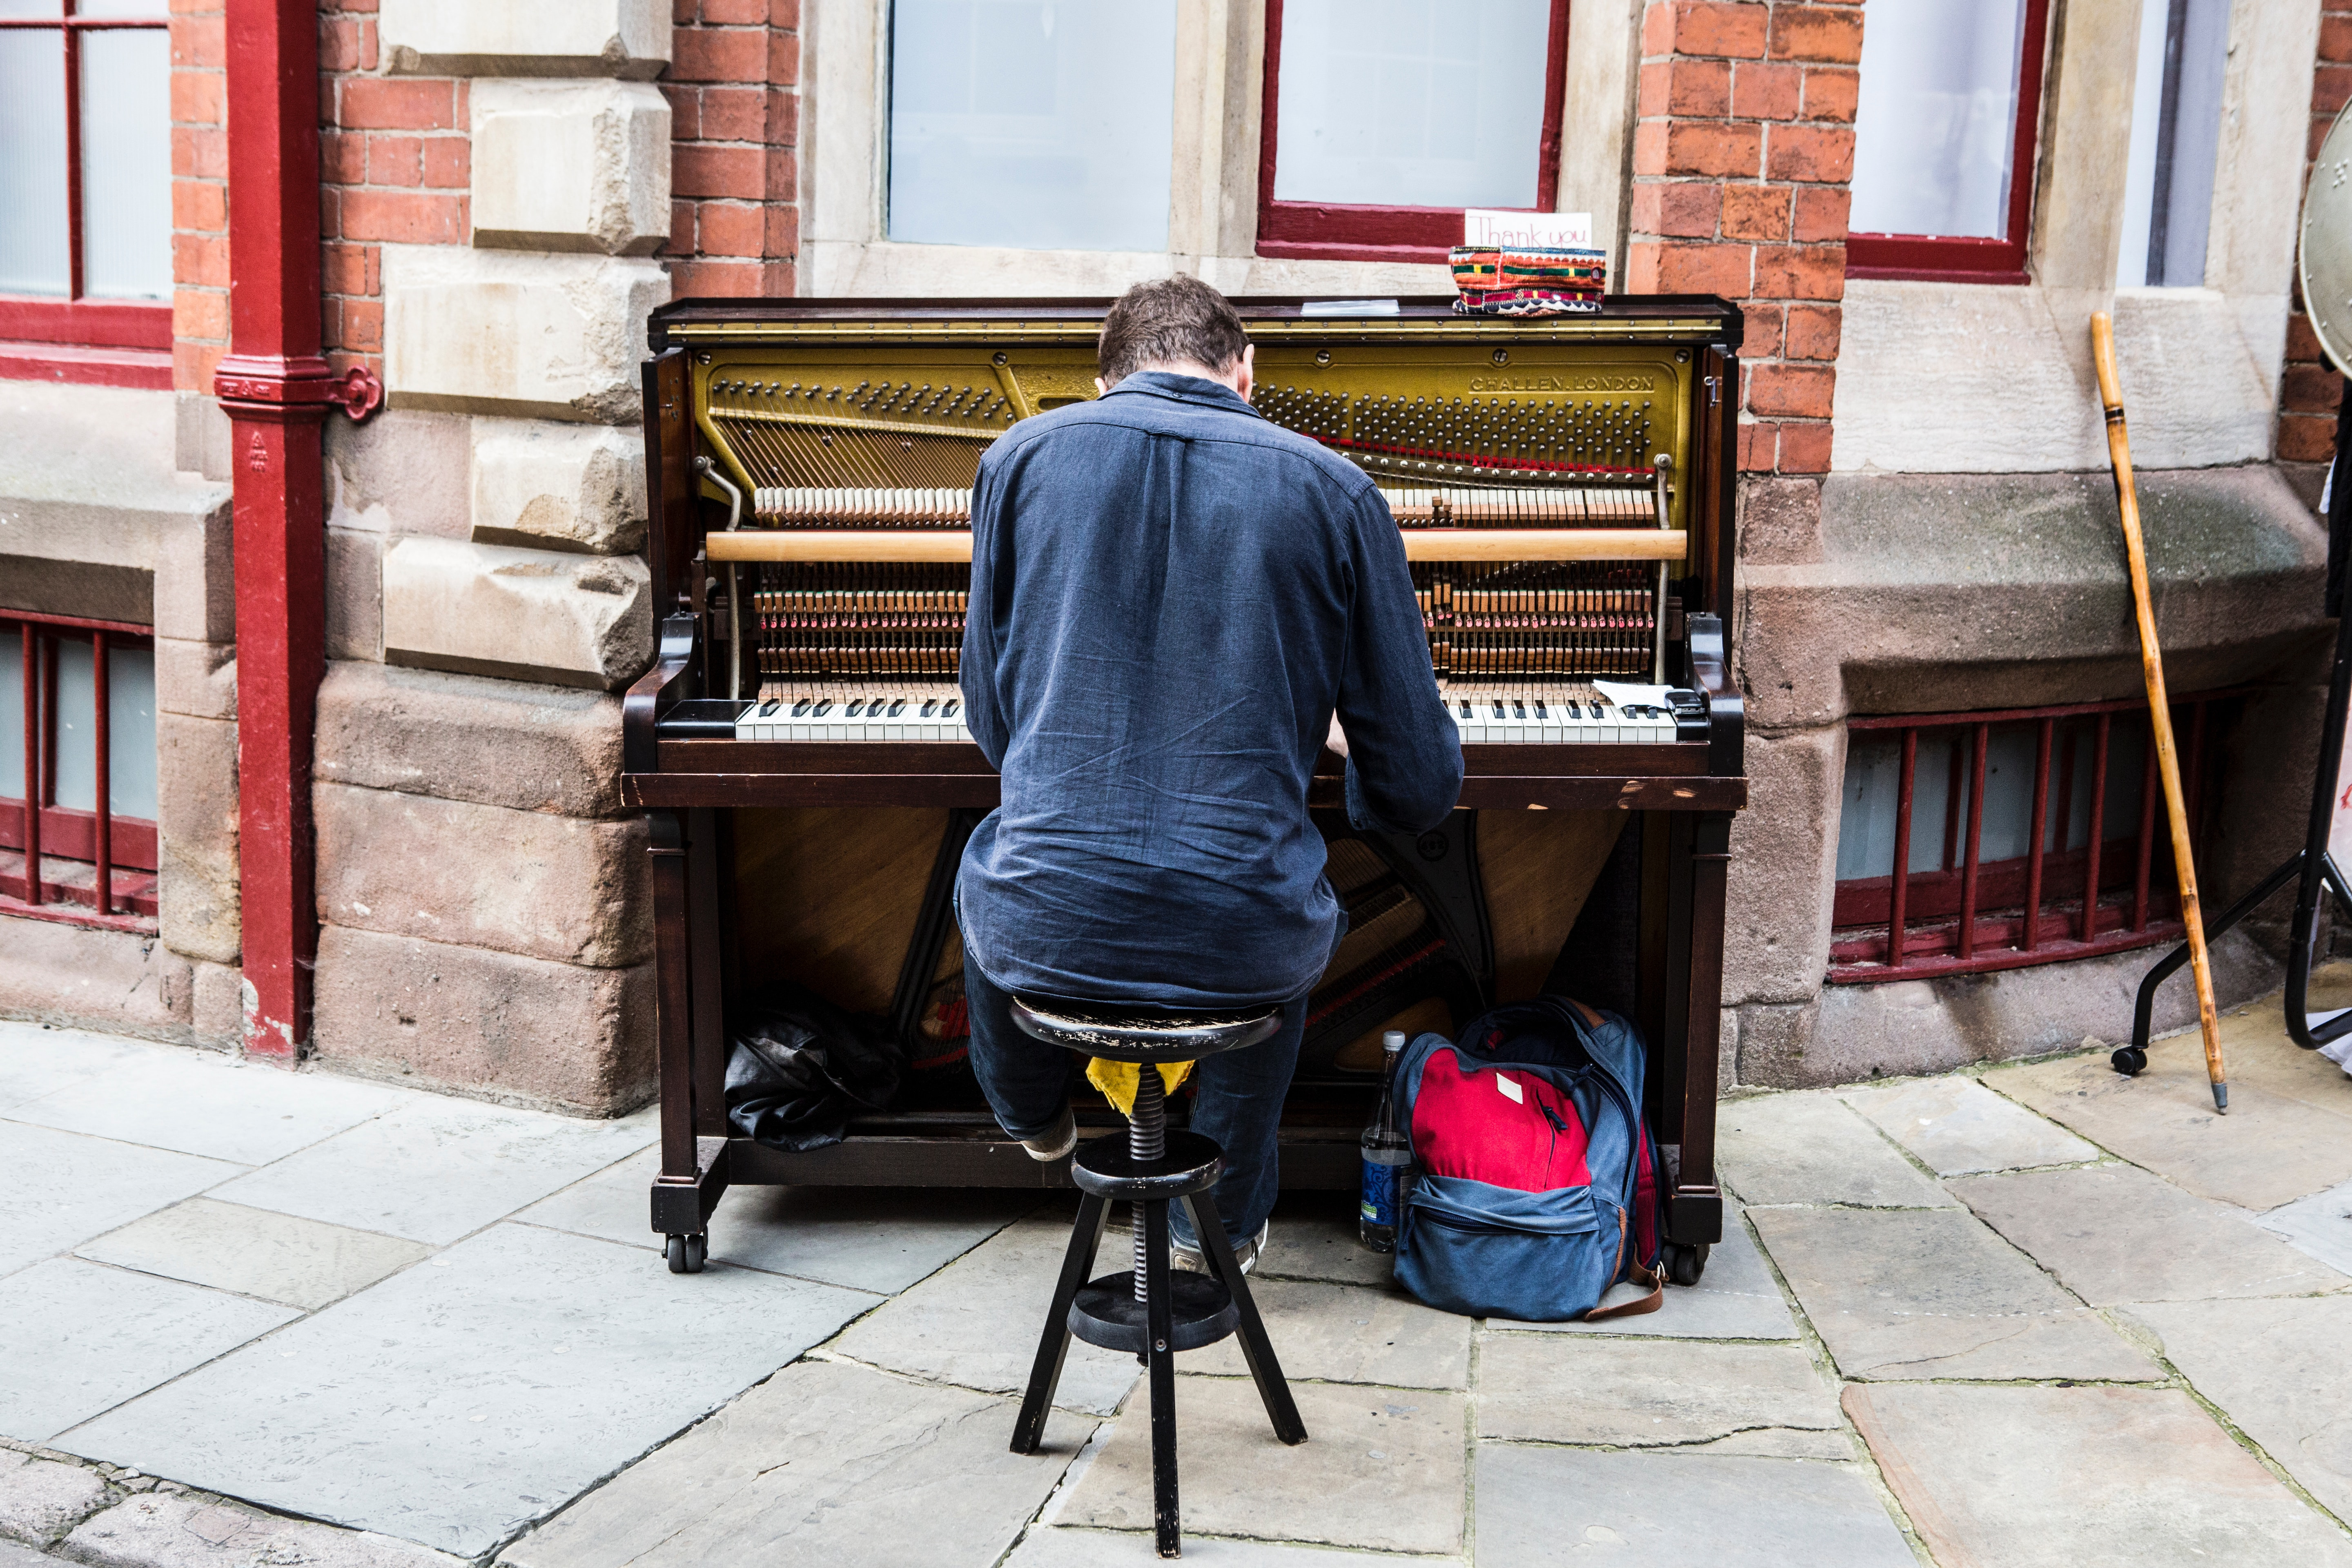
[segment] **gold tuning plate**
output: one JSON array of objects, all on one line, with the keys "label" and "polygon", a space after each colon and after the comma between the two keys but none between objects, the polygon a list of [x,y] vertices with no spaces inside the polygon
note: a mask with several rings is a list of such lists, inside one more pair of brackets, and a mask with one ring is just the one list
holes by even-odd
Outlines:
[{"label": "gold tuning plate", "polygon": [[[1402,531],[1408,561],[1683,561],[1688,542],[1683,531],[1415,529]],[[926,529],[910,531],[769,530],[709,533],[706,540],[709,559],[714,562],[882,562],[952,563],[971,561],[971,535],[968,530]]]}]

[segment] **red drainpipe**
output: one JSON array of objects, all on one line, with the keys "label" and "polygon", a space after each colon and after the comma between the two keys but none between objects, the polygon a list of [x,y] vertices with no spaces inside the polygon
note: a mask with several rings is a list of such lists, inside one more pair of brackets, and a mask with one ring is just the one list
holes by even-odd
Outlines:
[{"label": "red drainpipe", "polygon": [[316,695],[323,671],[324,520],[321,429],[332,388],[331,370],[321,355],[318,0],[226,0],[227,188],[231,266],[229,354],[219,363],[213,387],[232,424],[242,937],[245,998],[242,1041],[247,1052],[291,1066],[309,1043],[316,942],[310,782]]}]

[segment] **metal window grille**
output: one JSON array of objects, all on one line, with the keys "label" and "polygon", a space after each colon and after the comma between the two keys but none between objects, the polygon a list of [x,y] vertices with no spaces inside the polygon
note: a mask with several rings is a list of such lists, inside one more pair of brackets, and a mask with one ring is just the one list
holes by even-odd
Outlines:
[{"label": "metal window grille", "polygon": [[[2172,862],[2144,701],[2119,701],[1975,713],[1861,718],[1850,721],[1845,816],[1842,820],[1829,981],[1853,984],[1992,971],[2113,952],[2176,940],[2179,934]],[[2171,706],[2182,748],[2184,800],[2198,846],[2215,792],[2211,771],[2236,693],[2212,691],[2177,698]]]},{"label": "metal window grille", "polygon": [[[154,820],[116,811],[124,770],[115,723],[119,656],[132,650],[152,653],[151,630],[129,624],[0,611],[0,639],[15,656],[15,690],[0,693],[0,706],[21,745],[20,766],[0,771],[0,912],[152,933],[156,931],[157,837]],[[89,805],[60,800],[61,775],[82,777]],[[88,645],[88,695],[65,689],[80,684],[80,659],[68,657],[75,645]],[[152,753],[152,731],[137,738]],[[70,664],[75,680],[61,679]]]}]

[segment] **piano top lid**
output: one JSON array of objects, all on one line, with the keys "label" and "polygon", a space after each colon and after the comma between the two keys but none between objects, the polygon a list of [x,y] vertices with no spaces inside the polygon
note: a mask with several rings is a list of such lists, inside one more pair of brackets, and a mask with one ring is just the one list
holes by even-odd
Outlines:
[{"label": "piano top lid", "polygon": [[[674,345],[763,335],[774,328],[792,328],[798,336],[905,340],[943,332],[951,337],[985,336],[1005,341],[1091,337],[1114,301],[1108,299],[940,299],[844,298],[801,300],[752,298],[677,300],[653,310],[647,338],[656,354]],[[1397,298],[1395,314],[1305,315],[1304,305],[1342,302],[1322,297],[1234,297],[1231,302],[1255,336],[1352,341],[1385,338],[1551,340],[1605,342],[1705,341],[1736,352],[1743,342],[1744,318],[1738,306],[1714,295],[1609,295],[1596,312],[1530,317],[1474,316],[1455,313],[1453,295]]]}]

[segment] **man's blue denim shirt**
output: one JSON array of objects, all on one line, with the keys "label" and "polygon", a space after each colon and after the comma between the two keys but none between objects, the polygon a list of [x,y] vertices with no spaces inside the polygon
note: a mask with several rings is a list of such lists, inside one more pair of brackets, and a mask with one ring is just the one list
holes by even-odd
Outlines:
[{"label": "man's blue denim shirt", "polygon": [[1351,744],[1345,799],[1356,826],[1419,832],[1441,823],[1458,798],[1463,767],[1457,730],[1440,700],[1399,530],[1369,478],[1309,440],[1267,422],[1228,387],[1204,379],[1153,370],[1129,375],[1106,396],[1020,422],[982,457],[973,503],[973,566],[961,676],[972,735],[1003,776],[1002,805],[974,831],[961,867],[958,903],[968,956],[1003,988],[1078,998],[1212,1007],[1287,1000],[1307,992],[1324,968],[1345,918],[1324,875],[1326,852],[1307,809],[1307,784],[1335,705]]}]

